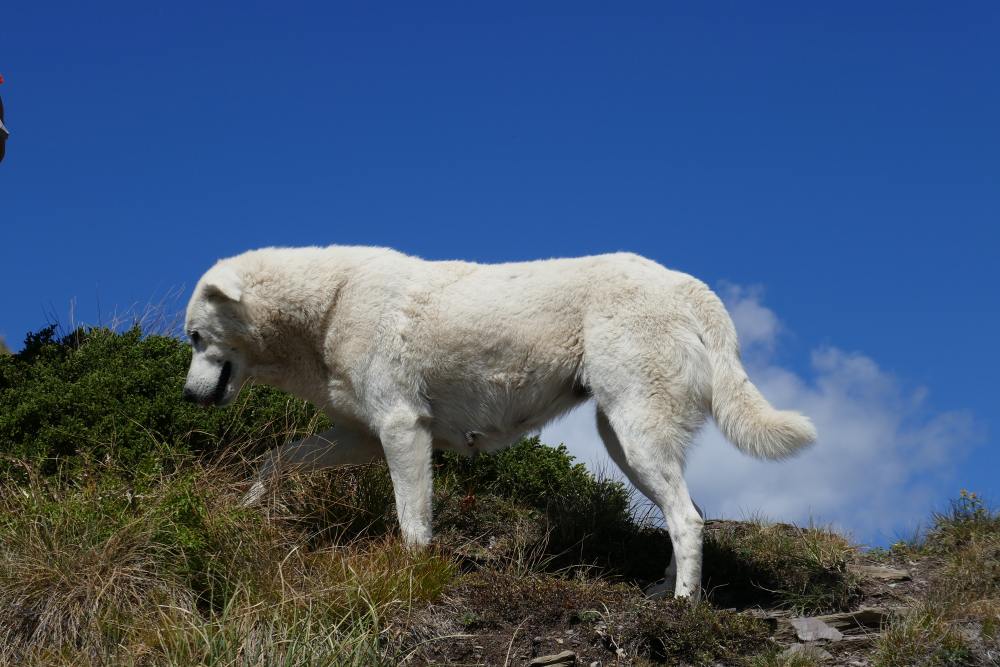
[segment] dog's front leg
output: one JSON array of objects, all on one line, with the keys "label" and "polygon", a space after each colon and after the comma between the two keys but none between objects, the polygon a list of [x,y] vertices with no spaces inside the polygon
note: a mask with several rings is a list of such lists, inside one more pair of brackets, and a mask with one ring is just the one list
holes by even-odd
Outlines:
[{"label": "dog's front leg", "polygon": [[407,408],[396,408],[384,419],[380,431],[380,437],[393,484],[400,528],[405,542],[410,546],[427,545],[432,538],[432,435],[424,422],[414,410]]},{"label": "dog's front leg", "polygon": [[288,472],[309,472],[330,467],[370,463],[382,458],[382,449],[377,439],[360,427],[354,428],[339,423],[335,427],[268,451],[259,469],[255,483],[242,499],[243,506],[255,505],[264,495],[268,483],[280,474]]}]

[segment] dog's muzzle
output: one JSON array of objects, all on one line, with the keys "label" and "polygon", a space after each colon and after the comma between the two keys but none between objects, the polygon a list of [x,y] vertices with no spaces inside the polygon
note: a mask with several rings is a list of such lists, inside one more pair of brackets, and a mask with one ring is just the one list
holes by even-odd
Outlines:
[{"label": "dog's muzzle", "polygon": [[220,406],[225,397],[227,387],[232,375],[232,362],[226,361],[223,365],[222,369],[215,387],[212,393],[206,396],[200,396],[190,388],[185,386],[183,392],[183,397],[185,401],[196,403],[204,407],[212,405]]}]

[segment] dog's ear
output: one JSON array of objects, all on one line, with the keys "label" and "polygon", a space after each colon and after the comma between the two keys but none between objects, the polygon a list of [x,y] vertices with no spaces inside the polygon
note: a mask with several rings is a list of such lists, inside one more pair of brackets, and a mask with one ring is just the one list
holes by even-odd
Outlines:
[{"label": "dog's ear", "polygon": [[243,293],[243,281],[240,275],[230,267],[224,266],[213,269],[206,278],[205,287],[205,292],[208,297],[219,297],[230,300],[234,302],[239,302]]}]

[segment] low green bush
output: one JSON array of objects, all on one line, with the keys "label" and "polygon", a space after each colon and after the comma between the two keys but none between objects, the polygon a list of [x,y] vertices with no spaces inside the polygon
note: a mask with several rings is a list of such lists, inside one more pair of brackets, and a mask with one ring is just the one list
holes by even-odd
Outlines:
[{"label": "low green bush", "polygon": [[[0,454],[37,463],[46,475],[67,467],[74,475],[86,461],[117,462],[128,468],[150,470],[166,459],[163,450],[210,454],[240,446],[251,455],[324,426],[325,419],[307,404],[271,388],[256,386],[245,389],[234,406],[226,410],[206,410],[182,401],[182,387],[191,355],[187,344],[168,336],[144,336],[137,326],[122,332],[101,328],[82,328],[59,338],[54,325],[27,336],[24,348],[16,354],[0,356]],[[6,473],[14,472],[8,463]]]},{"label": "low green bush", "polygon": [[481,526],[491,522],[489,508],[504,510],[492,523],[509,522],[510,508],[504,503],[485,503],[485,508],[477,507],[477,496],[492,495],[509,500],[540,513],[546,534],[545,561],[550,567],[596,566],[603,572],[647,583],[660,577],[670,556],[669,539],[663,532],[637,520],[632,510],[632,497],[626,486],[618,480],[597,478],[571,456],[565,446],[550,447],[541,443],[538,437],[530,437],[509,448],[493,454],[481,454],[470,459],[454,454],[439,455],[438,495],[444,499],[438,504],[457,503],[462,507],[453,513]]},{"label": "low green bush", "polygon": [[[556,498],[571,497],[576,501],[593,491],[595,480],[582,463],[575,463],[565,446],[551,447],[542,444],[537,436],[524,440],[512,447],[493,454],[481,454],[470,458],[450,453],[439,455],[439,476],[444,487],[519,499],[525,504],[545,510]],[[608,500],[612,502],[612,511],[628,511],[629,497],[622,483],[609,481],[602,484],[608,488]]]}]

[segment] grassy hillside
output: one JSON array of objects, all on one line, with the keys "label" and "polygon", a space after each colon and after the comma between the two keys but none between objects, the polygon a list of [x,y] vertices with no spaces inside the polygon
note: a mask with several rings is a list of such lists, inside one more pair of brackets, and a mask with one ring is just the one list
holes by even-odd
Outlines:
[{"label": "grassy hillside", "polygon": [[[30,336],[22,353],[0,357],[0,665],[354,665],[441,664],[525,665],[534,657],[572,651],[578,664],[886,665],[1000,665],[1000,517],[973,494],[963,494],[921,539],[882,551],[862,552],[831,531],[777,524],[711,521],[706,532],[704,604],[648,599],[641,590],[659,577],[671,551],[666,534],[632,515],[630,495],[619,482],[595,479],[562,450],[529,439],[501,454],[469,460],[440,456],[435,459],[435,547],[421,552],[408,552],[396,537],[391,485],[384,465],[371,465],[284,479],[260,508],[243,509],[238,502],[260,451],[324,425],[309,406],[267,388],[252,388],[230,410],[200,410],[179,400],[189,352],[176,340],[129,331],[81,330],[62,337],[49,330]],[[800,616],[818,617],[843,635],[839,640],[804,641],[794,628]]]}]

